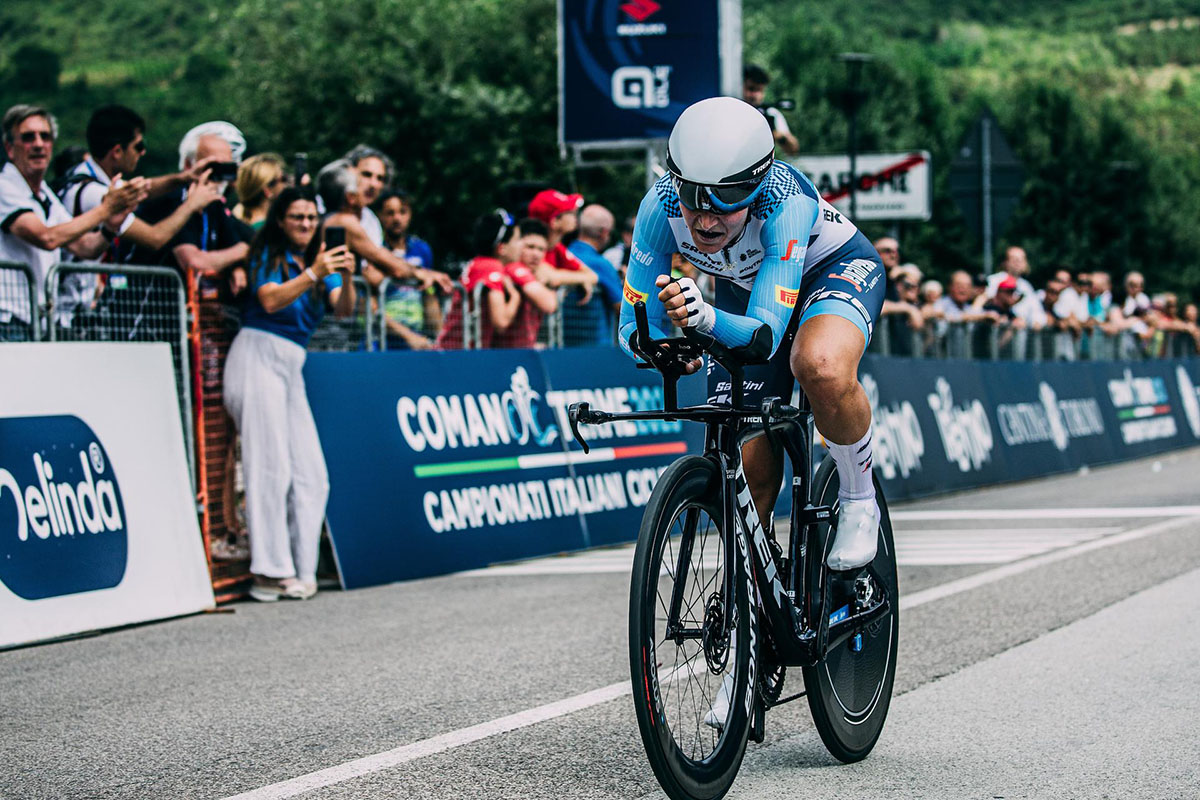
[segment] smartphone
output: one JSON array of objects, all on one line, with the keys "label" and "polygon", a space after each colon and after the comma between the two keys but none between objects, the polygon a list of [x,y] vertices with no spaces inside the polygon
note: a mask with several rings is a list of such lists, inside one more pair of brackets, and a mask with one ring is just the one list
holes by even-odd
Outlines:
[{"label": "smartphone", "polygon": [[293,162],[294,181],[297,186],[301,185],[301,180],[307,173],[307,152],[295,152]]},{"label": "smartphone", "polygon": [[235,162],[218,162],[211,165],[211,179],[218,182],[227,182],[236,180],[239,165]]},{"label": "smartphone", "polygon": [[346,244],[346,235],[345,228],[340,226],[329,226],[324,229],[324,238],[326,249],[329,250]]}]

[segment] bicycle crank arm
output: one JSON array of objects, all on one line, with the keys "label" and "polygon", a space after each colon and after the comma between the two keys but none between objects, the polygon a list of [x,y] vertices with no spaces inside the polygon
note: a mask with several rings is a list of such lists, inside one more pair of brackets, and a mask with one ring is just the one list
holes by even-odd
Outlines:
[{"label": "bicycle crank arm", "polygon": [[891,604],[887,598],[882,598],[878,604],[848,617],[830,625],[828,632],[828,641],[824,651],[827,653],[856,635],[862,632],[876,621],[887,615],[891,609]]}]

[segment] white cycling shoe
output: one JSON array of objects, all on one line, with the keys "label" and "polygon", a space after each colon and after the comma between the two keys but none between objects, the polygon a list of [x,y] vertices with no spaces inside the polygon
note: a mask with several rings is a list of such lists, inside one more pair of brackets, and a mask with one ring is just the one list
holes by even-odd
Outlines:
[{"label": "white cycling shoe", "polygon": [[719,731],[723,729],[729,714],[730,706],[730,697],[733,686],[733,673],[727,673],[723,679],[722,683],[710,709],[706,714],[703,720],[704,724]]},{"label": "white cycling shoe", "polygon": [[827,562],[830,569],[837,571],[846,571],[860,568],[871,562],[876,554],[880,513],[876,500],[872,498],[868,500],[856,501],[842,501],[839,509],[837,532]]}]

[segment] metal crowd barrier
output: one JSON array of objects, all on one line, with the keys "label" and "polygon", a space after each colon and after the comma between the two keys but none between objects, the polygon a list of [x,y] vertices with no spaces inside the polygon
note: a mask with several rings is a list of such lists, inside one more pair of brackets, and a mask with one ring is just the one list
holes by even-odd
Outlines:
[{"label": "metal crowd barrier", "polygon": [[1145,342],[1131,330],[1110,334],[1095,329],[1077,334],[1048,327],[1041,329],[1016,328],[988,321],[966,322],[951,322],[944,320],[929,320],[921,331],[911,328],[902,314],[881,317],[876,325],[868,351],[875,354],[888,356],[1015,361],[1138,360],[1159,357],[1190,357],[1198,354],[1195,339],[1186,332],[1157,331]]},{"label": "metal crowd barrier", "polygon": [[0,342],[29,341],[40,341],[42,331],[38,298],[38,288],[35,274],[29,265],[20,262],[0,261]]},{"label": "metal crowd barrier", "polygon": [[374,349],[376,330],[373,305],[371,301],[371,287],[364,277],[357,275],[352,278],[355,287],[356,297],[354,312],[347,318],[339,318],[331,312],[326,313],[321,323],[314,332],[308,348],[314,351],[369,351]]},{"label": "metal crowd barrier", "polygon": [[52,341],[164,342],[170,345],[192,489],[196,487],[194,439],[188,339],[188,319],[185,287],[178,272],[168,267],[106,264],[93,262],[60,262],[49,268],[45,280],[47,340]]}]

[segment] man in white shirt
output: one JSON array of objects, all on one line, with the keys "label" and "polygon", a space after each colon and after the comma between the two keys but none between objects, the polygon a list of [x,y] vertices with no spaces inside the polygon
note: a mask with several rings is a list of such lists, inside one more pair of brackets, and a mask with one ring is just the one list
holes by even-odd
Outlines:
[{"label": "man in white shirt", "polygon": [[[14,261],[26,264],[32,269],[39,304],[45,304],[45,274],[60,258],[60,247],[80,258],[93,258],[103,253],[124,222],[129,211],[147,195],[145,179],[135,178],[107,191],[98,205],[74,219],[44,181],[44,177],[52,159],[57,126],[53,116],[44,108],[28,105],[16,105],[6,111],[2,119],[3,141],[9,161],[0,172],[0,261]],[[32,314],[22,277],[14,270],[0,270],[0,338],[39,338],[40,332],[29,331]]]},{"label": "man in white shirt", "polygon": [[360,143],[344,156],[345,160],[349,161],[358,173],[358,189],[362,199],[362,209],[360,219],[364,231],[374,244],[383,247],[386,241],[383,227],[377,216],[370,207],[379,197],[384,188],[390,185],[394,171],[394,165],[391,159],[378,149]]},{"label": "man in white shirt", "polygon": [[1036,290],[1025,276],[1030,272],[1026,253],[1023,248],[1014,246],[1007,248],[1001,270],[989,276],[983,300],[979,301],[980,305],[995,298],[999,284],[1010,276],[1016,280],[1018,301],[1012,310],[1015,315],[1023,320],[1032,329],[1042,328],[1046,322],[1046,316],[1037,298]]},{"label": "man in white shirt", "polygon": [[[70,215],[76,217],[98,206],[115,178],[133,173],[146,149],[144,136],[145,122],[137,113],[123,106],[111,105],[102,107],[93,112],[87,127],[88,156],[69,175],[61,198]],[[203,180],[208,171],[209,159],[184,171],[147,181],[148,195],[153,196],[192,182],[185,200],[167,217],[152,225],[140,219],[131,211],[117,232],[117,237],[154,251],[164,248],[194,214],[221,198],[217,185]],[[98,282],[96,274],[72,274],[64,277],[59,287],[55,310],[55,322],[69,328],[76,309],[91,302]],[[116,261],[117,242],[113,243],[108,260]]]},{"label": "man in white shirt", "polygon": [[[1053,306],[1054,316],[1061,320],[1072,320],[1081,324],[1088,319],[1088,310],[1086,298],[1075,288],[1076,280],[1068,269],[1060,269],[1055,272],[1054,280],[1061,284],[1062,288]],[[1091,278],[1085,273],[1081,273],[1079,277],[1080,281]]]}]

